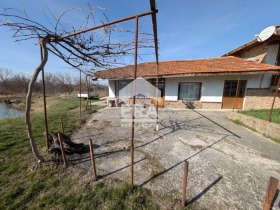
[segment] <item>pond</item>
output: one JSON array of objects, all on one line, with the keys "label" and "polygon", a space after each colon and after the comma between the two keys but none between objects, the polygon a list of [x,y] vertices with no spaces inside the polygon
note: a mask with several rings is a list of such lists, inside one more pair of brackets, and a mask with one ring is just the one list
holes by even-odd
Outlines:
[{"label": "pond", "polygon": [[23,111],[16,109],[11,106],[9,106],[4,103],[0,103],[0,120],[2,119],[14,117],[21,115],[24,113]]}]

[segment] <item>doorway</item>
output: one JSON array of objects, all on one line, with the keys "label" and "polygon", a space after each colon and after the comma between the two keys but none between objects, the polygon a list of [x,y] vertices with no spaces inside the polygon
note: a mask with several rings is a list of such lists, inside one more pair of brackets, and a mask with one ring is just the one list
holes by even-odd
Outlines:
[{"label": "doorway", "polygon": [[[164,107],[164,103],[165,87],[165,80],[164,78],[160,78],[159,80],[158,78],[158,88],[160,92],[159,96],[157,97],[161,97],[160,98],[158,102],[158,106],[159,108],[163,108]],[[157,101],[156,97],[152,97],[154,98],[151,98],[151,102],[155,107],[157,103]],[[156,87],[156,79],[152,79],[151,78],[150,83]]]},{"label": "doorway", "polygon": [[222,104],[222,108],[225,109],[242,109],[245,95],[246,85],[247,81],[245,80],[226,80],[224,84],[224,88]]}]

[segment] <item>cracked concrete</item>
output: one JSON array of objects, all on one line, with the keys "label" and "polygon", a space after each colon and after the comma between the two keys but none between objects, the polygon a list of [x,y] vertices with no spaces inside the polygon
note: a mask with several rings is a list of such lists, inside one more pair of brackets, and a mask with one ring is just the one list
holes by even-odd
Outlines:
[{"label": "cracked concrete", "polygon": [[[270,175],[280,179],[280,145],[254,132],[233,123],[226,118],[227,113],[223,111],[189,110],[173,110],[161,109],[159,113],[159,132],[155,132],[155,126],[145,127],[140,125],[135,128],[135,184],[145,187],[155,192],[166,194],[175,198],[180,198],[182,187],[183,165],[185,159],[189,161],[189,171],[187,191],[187,202],[199,209],[262,209],[264,199],[268,182]],[[129,182],[130,178],[129,166],[130,162],[130,147],[131,127],[121,127],[121,108],[104,108],[93,115],[83,128],[73,135],[72,139],[86,144],[91,137],[95,146],[96,164],[98,175],[104,178],[108,176],[118,178]],[[78,164],[86,170],[90,170],[90,162],[87,156]],[[279,195],[272,209],[280,209],[280,200]]]}]

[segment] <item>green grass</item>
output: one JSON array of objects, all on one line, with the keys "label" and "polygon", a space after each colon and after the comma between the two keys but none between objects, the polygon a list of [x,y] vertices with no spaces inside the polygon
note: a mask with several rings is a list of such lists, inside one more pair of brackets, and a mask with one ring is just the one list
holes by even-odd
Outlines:
[{"label": "green grass", "polygon": [[[0,120],[0,135],[0,209],[68,209],[136,209],[158,209],[158,204],[168,201],[152,194],[147,190],[140,187],[132,186],[122,181],[106,179],[96,182],[92,182],[91,179],[77,168],[71,166],[66,169],[63,168],[62,164],[57,167],[50,165],[44,165],[34,168],[36,163],[32,153],[27,135],[24,116],[11,119]],[[48,114],[49,130],[57,132],[60,128],[60,116],[63,116],[65,133],[69,134],[74,131],[80,126],[79,121],[79,99],[75,98],[66,98],[52,97],[47,99],[49,105]],[[33,108],[32,117],[33,130],[37,145],[44,157],[51,158],[45,151],[45,141],[43,136],[44,130],[44,121],[41,98],[36,98],[32,105]],[[95,110],[102,107],[93,107],[92,110],[83,111],[83,122]],[[83,108],[86,102],[83,99]]]},{"label": "green grass", "polygon": [[244,122],[243,124],[240,120],[232,120],[235,124],[244,126]]},{"label": "green grass", "polygon": [[[264,120],[268,121],[269,117],[270,110],[266,109],[262,109],[260,110],[249,110],[237,111],[240,113],[250,116],[258,118]],[[272,122],[275,123],[280,124],[280,108],[276,109],[274,109],[272,113]]]},{"label": "green grass", "polygon": [[[57,172],[47,167],[44,167],[35,171],[30,171],[35,164],[27,135],[24,116],[21,117],[13,118],[0,121],[0,175],[0,209],[22,209],[34,202],[37,198],[42,196],[41,193],[48,189],[52,189],[53,187],[52,182],[61,184],[58,178],[54,178]],[[52,98],[48,98],[53,105],[48,110],[48,114],[49,130],[56,131],[60,130],[60,116],[63,116],[65,131],[67,133],[73,132],[79,125],[79,99],[75,98]],[[36,103],[42,99],[35,99],[32,104],[32,107],[38,112],[32,112],[31,116],[34,135],[38,146],[43,154],[45,150],[45,142],[43,134],[45,129],[44,126],[44,116],[41,108],[36,107]],[[85,118],[88,116],[88,112],[92,112],[93,110],[82,111]],[[101,107],[94,107],[94,109],[98,109]],[[83,108],[86,102],[83,101]]]},{"label": "green grass", "polygon": [[[268,117],[269,117],[270,110],[264,109],[260,110],[248,110],[238,111],[239,113],[254,117],[264,120],[268,121]],[[280,109],[274,109],[272,113],[272,122],[275,123],[280,124]],[[255,132],[257,132],[256,130],[246,125],[242,122],[239,120],[232,120],[234,123],[245,127]],[[280,138],[272,138],[268,136],[268,138],[272,139],[273,140],[278,143],[280,143]]]}]

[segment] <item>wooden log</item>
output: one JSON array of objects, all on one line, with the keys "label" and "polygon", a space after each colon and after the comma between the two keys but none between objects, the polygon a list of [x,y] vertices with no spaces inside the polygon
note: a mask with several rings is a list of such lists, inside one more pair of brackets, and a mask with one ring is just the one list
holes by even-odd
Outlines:
[{"label": "wooden log", "polygon": [[62,133],[58,133],[58,135],[60,146],[62,157],[64,162],[64,166],[66,167],[68,163],[67,164],[66,154],[65,156],[65,151],[62,139],[61,134]]},{"label": "wooden log", "polygon": [[186,192],[187,183],[188,171],[188,165],[189,165],[188,161],[184,161],[184,169],[183,182],[182,197],[182,207],[185,208]]},{"label": "wooden log", "polygon": [[97,180],[97,176],[95,162],[94,153],[92,145],[92,139],[89,139],[90,154],[91,158],[91,162],[94,176],[94,180]]},{"label": "wooden log", "polygon": [[270,210],[272,203],[273,200],[277,191],[278,187],[279,181],[278,179],[274,177],[270,177],[268,184],[267,191],[266,190],[266,195],[264,203],[263,210]]}]

